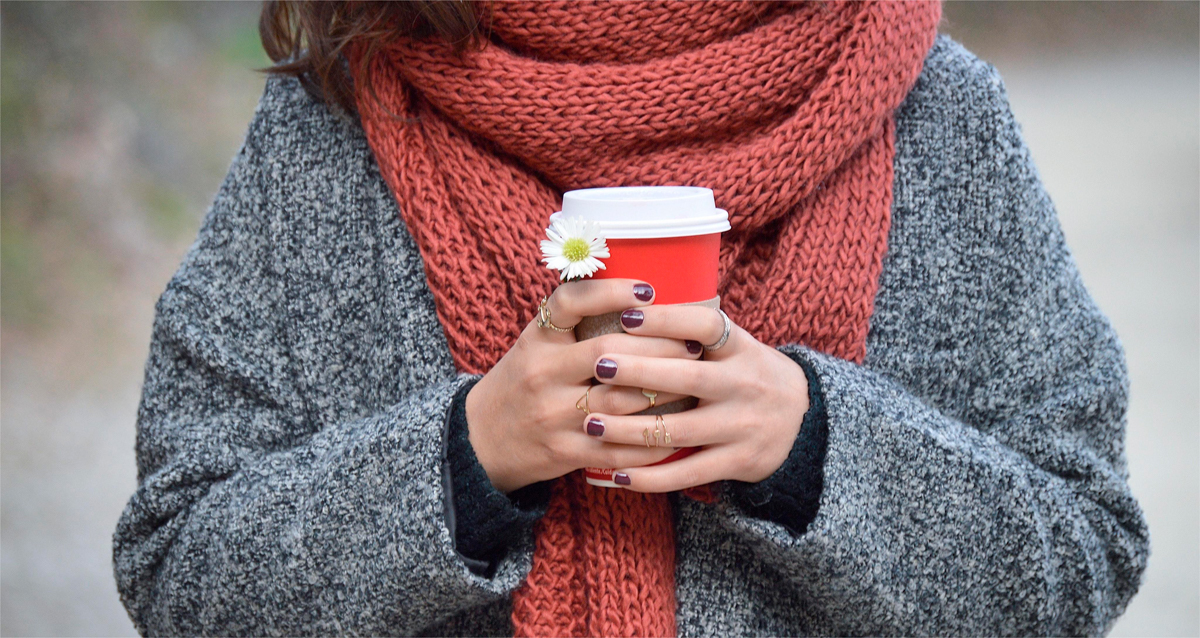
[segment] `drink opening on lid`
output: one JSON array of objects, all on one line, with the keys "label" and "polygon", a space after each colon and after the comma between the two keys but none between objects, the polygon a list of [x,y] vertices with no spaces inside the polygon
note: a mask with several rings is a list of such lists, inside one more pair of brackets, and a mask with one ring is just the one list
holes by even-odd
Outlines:
[{"label": "drink opening on lid", "polygon": [[583,218],[598,223],[605,236],[612,239],[678,237],[719,233],[730,229],[726,211],[716,208],[712,189],[689,186],[636,186],[583,189],[565,192],[563,199],[563,210],[552,215],[551,221],[559,216]]}]

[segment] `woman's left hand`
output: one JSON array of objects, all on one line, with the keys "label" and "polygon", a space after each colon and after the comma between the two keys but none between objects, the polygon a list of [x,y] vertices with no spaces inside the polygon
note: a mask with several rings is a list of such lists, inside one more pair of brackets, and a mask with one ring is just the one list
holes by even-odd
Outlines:
[{"label": "woman's left hand", "polygon": [[[721,480],[762,481],[781,467],[791,450],[809,406],[807,380],[802,368],[784,354],[764,344],[732,322],[728,341],[717,350],[704,353],[704,360],[671,359],[619,354],[603,355],[596,361],[596,379],[605,384],[629,386],[698,397],[696,409],[663,416],[673,447],[704,447],[689,457],[656,466],[617,469],[613,479],[627,489],[644,492],[670,492]],[[716,344],[725,330],[721,312],[695,305],[660,305],[628,310],[621,315],[622,326],[628,334],[698,341],[702,344]],[[606,442],[645,446],[644,430],[654,431],[656,418],[652,415],[621,416],[593,413],[584,418],[583,431],[598,434]]]}]

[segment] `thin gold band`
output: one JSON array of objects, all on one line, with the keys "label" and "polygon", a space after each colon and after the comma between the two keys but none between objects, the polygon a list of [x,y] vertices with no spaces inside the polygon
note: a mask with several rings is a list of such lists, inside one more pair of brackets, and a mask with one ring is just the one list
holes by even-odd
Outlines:
[{"label": "thin gold band", "polygon": [[586,415],[590,415],[590,403],[589,405],[590,390],[595,386],[589,386],[584,395],[579,399],[575,405],[576,409],[583,411]]}]

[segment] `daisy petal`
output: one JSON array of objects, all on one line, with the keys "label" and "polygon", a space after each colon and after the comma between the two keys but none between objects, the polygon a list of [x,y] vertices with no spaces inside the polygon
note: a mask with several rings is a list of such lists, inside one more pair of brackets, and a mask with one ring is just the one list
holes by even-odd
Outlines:
[{"label": "daisy petal", "polygon": [[552,221],[546,232],[547,239],[540,242],[542,261],[549,268],[559,270],[561,280],[572,280],[591,276],[598,270],[607,268],[600,259],[609,257],[610,253],[603,234],[598,223],[578,217],[560,217]]}]

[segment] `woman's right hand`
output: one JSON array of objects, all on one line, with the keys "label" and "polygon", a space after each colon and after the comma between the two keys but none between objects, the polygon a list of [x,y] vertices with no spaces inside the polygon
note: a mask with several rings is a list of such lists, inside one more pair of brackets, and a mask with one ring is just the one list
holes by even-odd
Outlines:
[{"label": "woman's right hand", "polygon": [[[583,467],[637,467],[660,461],[674,452],[670,447],[648,447],[604,442],[586,432],[587,417],[575,406],[592,384],[598,362],[606,353],[698,359],[703,351],[699,343],[616,333],[577,342],[573,331],[561,332],[538,326],[536,320],[529,323],[509,351],[467,394],[466,405],[469,439],[479,461],[497,490],[507,493],[536,482],[552,479]],[[654,292],[650,285],[631,279],[579,280],[560,285],[548,299],[551,322],[558,327],[572,327],[583,318],[652,304]],[[587,398],[591,411],[614,415],[630,414],[646,409],[649,403],[640,388],[612,385],[595,385]],[[656,400],[660,405],[685,397],[660,392]]]}]

